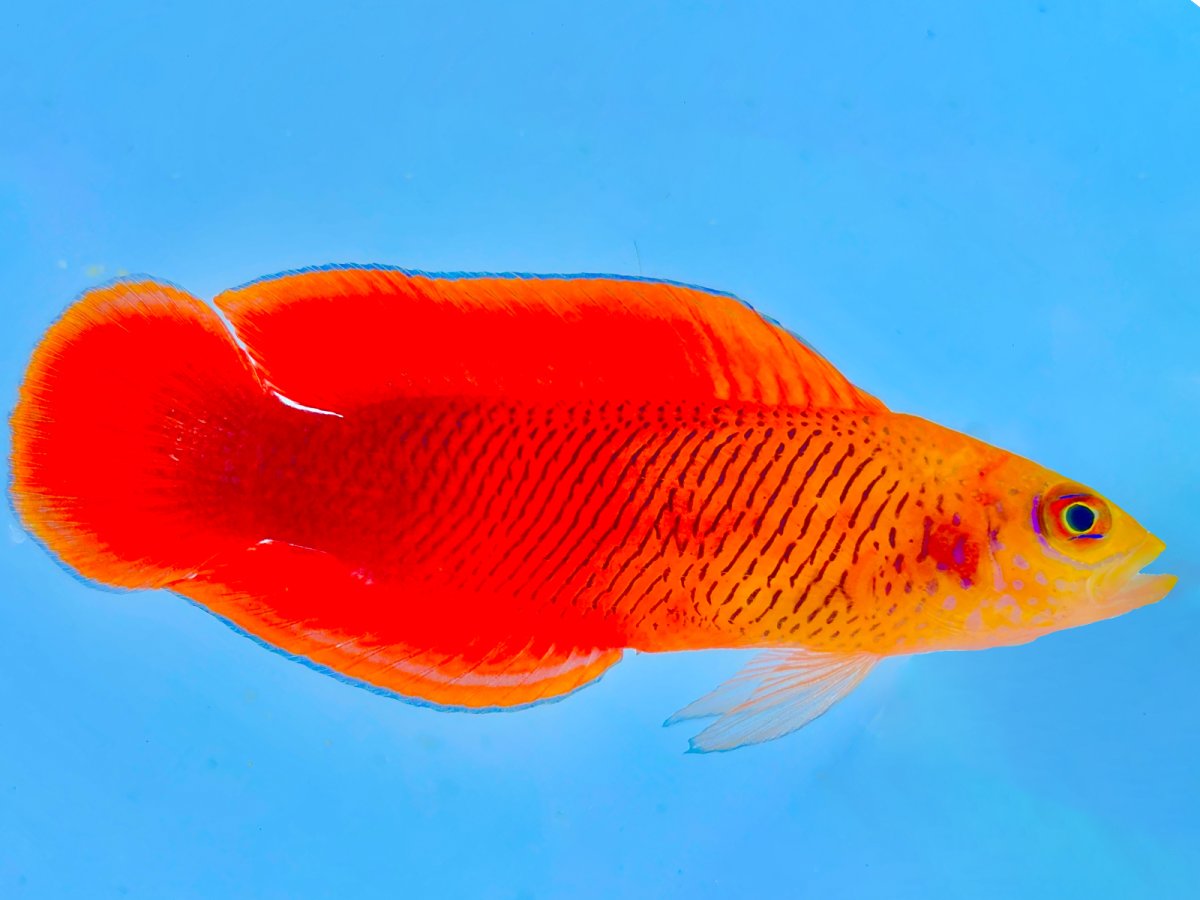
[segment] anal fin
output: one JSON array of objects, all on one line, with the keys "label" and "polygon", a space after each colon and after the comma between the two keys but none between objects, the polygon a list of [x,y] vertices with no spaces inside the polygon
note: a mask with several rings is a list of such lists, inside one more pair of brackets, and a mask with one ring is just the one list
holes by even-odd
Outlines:
[{"label": "anal fin", "polygon": [[269,539],[237,552],[213,558],[202,569],[168,586],[270,647],[352,683],[433,706],[481,711],[524,706],[563,696],[597,679],[621,658],[620,649],[565,647],[533,640],[499,640],[467,632],[429,640],[421,638],[420,605],[429,598],[412,597],[400,586],[380,583],[328,553]]},{"label": "anal fin", "polygon": [[690,752],[723,751],[776,739],[801,728],[823,714],[858,685],[879,659],[877,655],[865,653],[847,654],[824,653],[798,648],[772,650],[762,653],[726,682],[670,717],[664,724],[669,726],[687,720],[717,717],[715,721],[690,740]]}]

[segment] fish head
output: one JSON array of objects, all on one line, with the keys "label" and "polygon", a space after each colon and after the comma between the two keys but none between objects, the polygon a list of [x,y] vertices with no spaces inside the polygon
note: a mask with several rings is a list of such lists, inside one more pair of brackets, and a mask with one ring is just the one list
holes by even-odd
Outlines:
[{"label": "fish head", "polygon": [[950,642],[973,648],[1024,643],[1047,633],[1112,618],[1162,599],[1177,582],[1174,576],[1143,571],[1163,552],[1165,544],[1119,506],[1097,492],[1020,457],[1005,453],[1002,462],[990,467],[973,494],[973,508],[963,518],[977,534],[980,557],[973,584],[957,583],[960,600],[953,611],[938,609],[943,617],[953,614],[955,627],[942,630]]},{"label": "fish head", "polygon": [[[1016,521],[1007,523],[999,545],[991,552],[1007,590],[1022,584],[1022,596],[1040,596],[1047,612],[1042,624],[1056,630],[1112,618],[1162,599],[1177,582],[1173,575],[1148,573],[1143,570],[1160,556],[1166,545],[1117,504],[1085,486],[1047,472],[1035,489],[1017,492]],[[1026,585],[1031,574],[1033,587]]]},{"label": "fish head", "polygon": [[906,446],[919,445],[922,465],[896,531],[895,553],[903,555],[882,560],[873,582],[892,592],[882,607],[905,624],[894,631],[906,653],[918,650],[975,649],[1024,643],[1048,633],[1112,618],[1162,599],[1177,582],[1174,576],[1143,571],[1163,552],[1165,544],[1115,503],[1094,490],[1024,458],[923,421],[919,432],[914,424]]}]

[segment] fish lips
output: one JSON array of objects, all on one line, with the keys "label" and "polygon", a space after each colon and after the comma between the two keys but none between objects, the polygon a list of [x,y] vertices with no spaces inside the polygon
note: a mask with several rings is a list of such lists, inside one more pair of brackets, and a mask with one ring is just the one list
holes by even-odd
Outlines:
[{"label": "fish lips", "polygon": [[1161,600],[1178,583],[1175,575],[1142,572],[1143,568],[1155,561],[1165,548],[1165,544],[1158,538],[1151,536],[1117,563],[1104,567],[1089,578],[1087,584],[1087,592],[1096,609],[1102,612],[1102,618],[1108,618]]}]

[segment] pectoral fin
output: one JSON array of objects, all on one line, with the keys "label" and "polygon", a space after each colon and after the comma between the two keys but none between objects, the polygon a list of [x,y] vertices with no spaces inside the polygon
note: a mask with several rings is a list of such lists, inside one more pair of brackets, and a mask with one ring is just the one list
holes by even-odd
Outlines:
[{"label": "pectoral fin", "polygon": [[665,724],[671,725],[685,720],[716,717],[715,721],[690,740],[690,752],[723,751],[776,739],[802,727],[823,714],[858,685],[880,658],[868,653],[846,654],[820,653],[801,649],[770,650],[756,657],[732,678],[670,717]]}]

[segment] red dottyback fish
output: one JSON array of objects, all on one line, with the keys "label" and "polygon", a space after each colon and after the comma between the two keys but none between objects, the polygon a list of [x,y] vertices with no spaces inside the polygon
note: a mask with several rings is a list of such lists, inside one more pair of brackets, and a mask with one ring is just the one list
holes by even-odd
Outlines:
[{"label": "red dottyback fish", "polygon": [[692,743],[696,750],[725,749],[778,737],[822,714],[886,655],[1017,644],[1059,629],[1111,617],[1164,597],[1174,578],[1140,573],[1164,546],[1117,506],[1030,461],[915,417],[896,413],[853,385],[809,346],[730,296],[670,283],[610,277],[436,276],[349,266],[286,274],[223,293],[211,307],[172,285],[133,279],[87,292],[49,331],[33,355],[13,418],[13,503],[25,527],[66,564],[90,579],[124,588],[165,588],[187,597],[261,640],[351,680],[444,708],[513,708],[560,696],[595,680],[629,649],[766,648],[743,672],[672,719],[716,717]]}]

